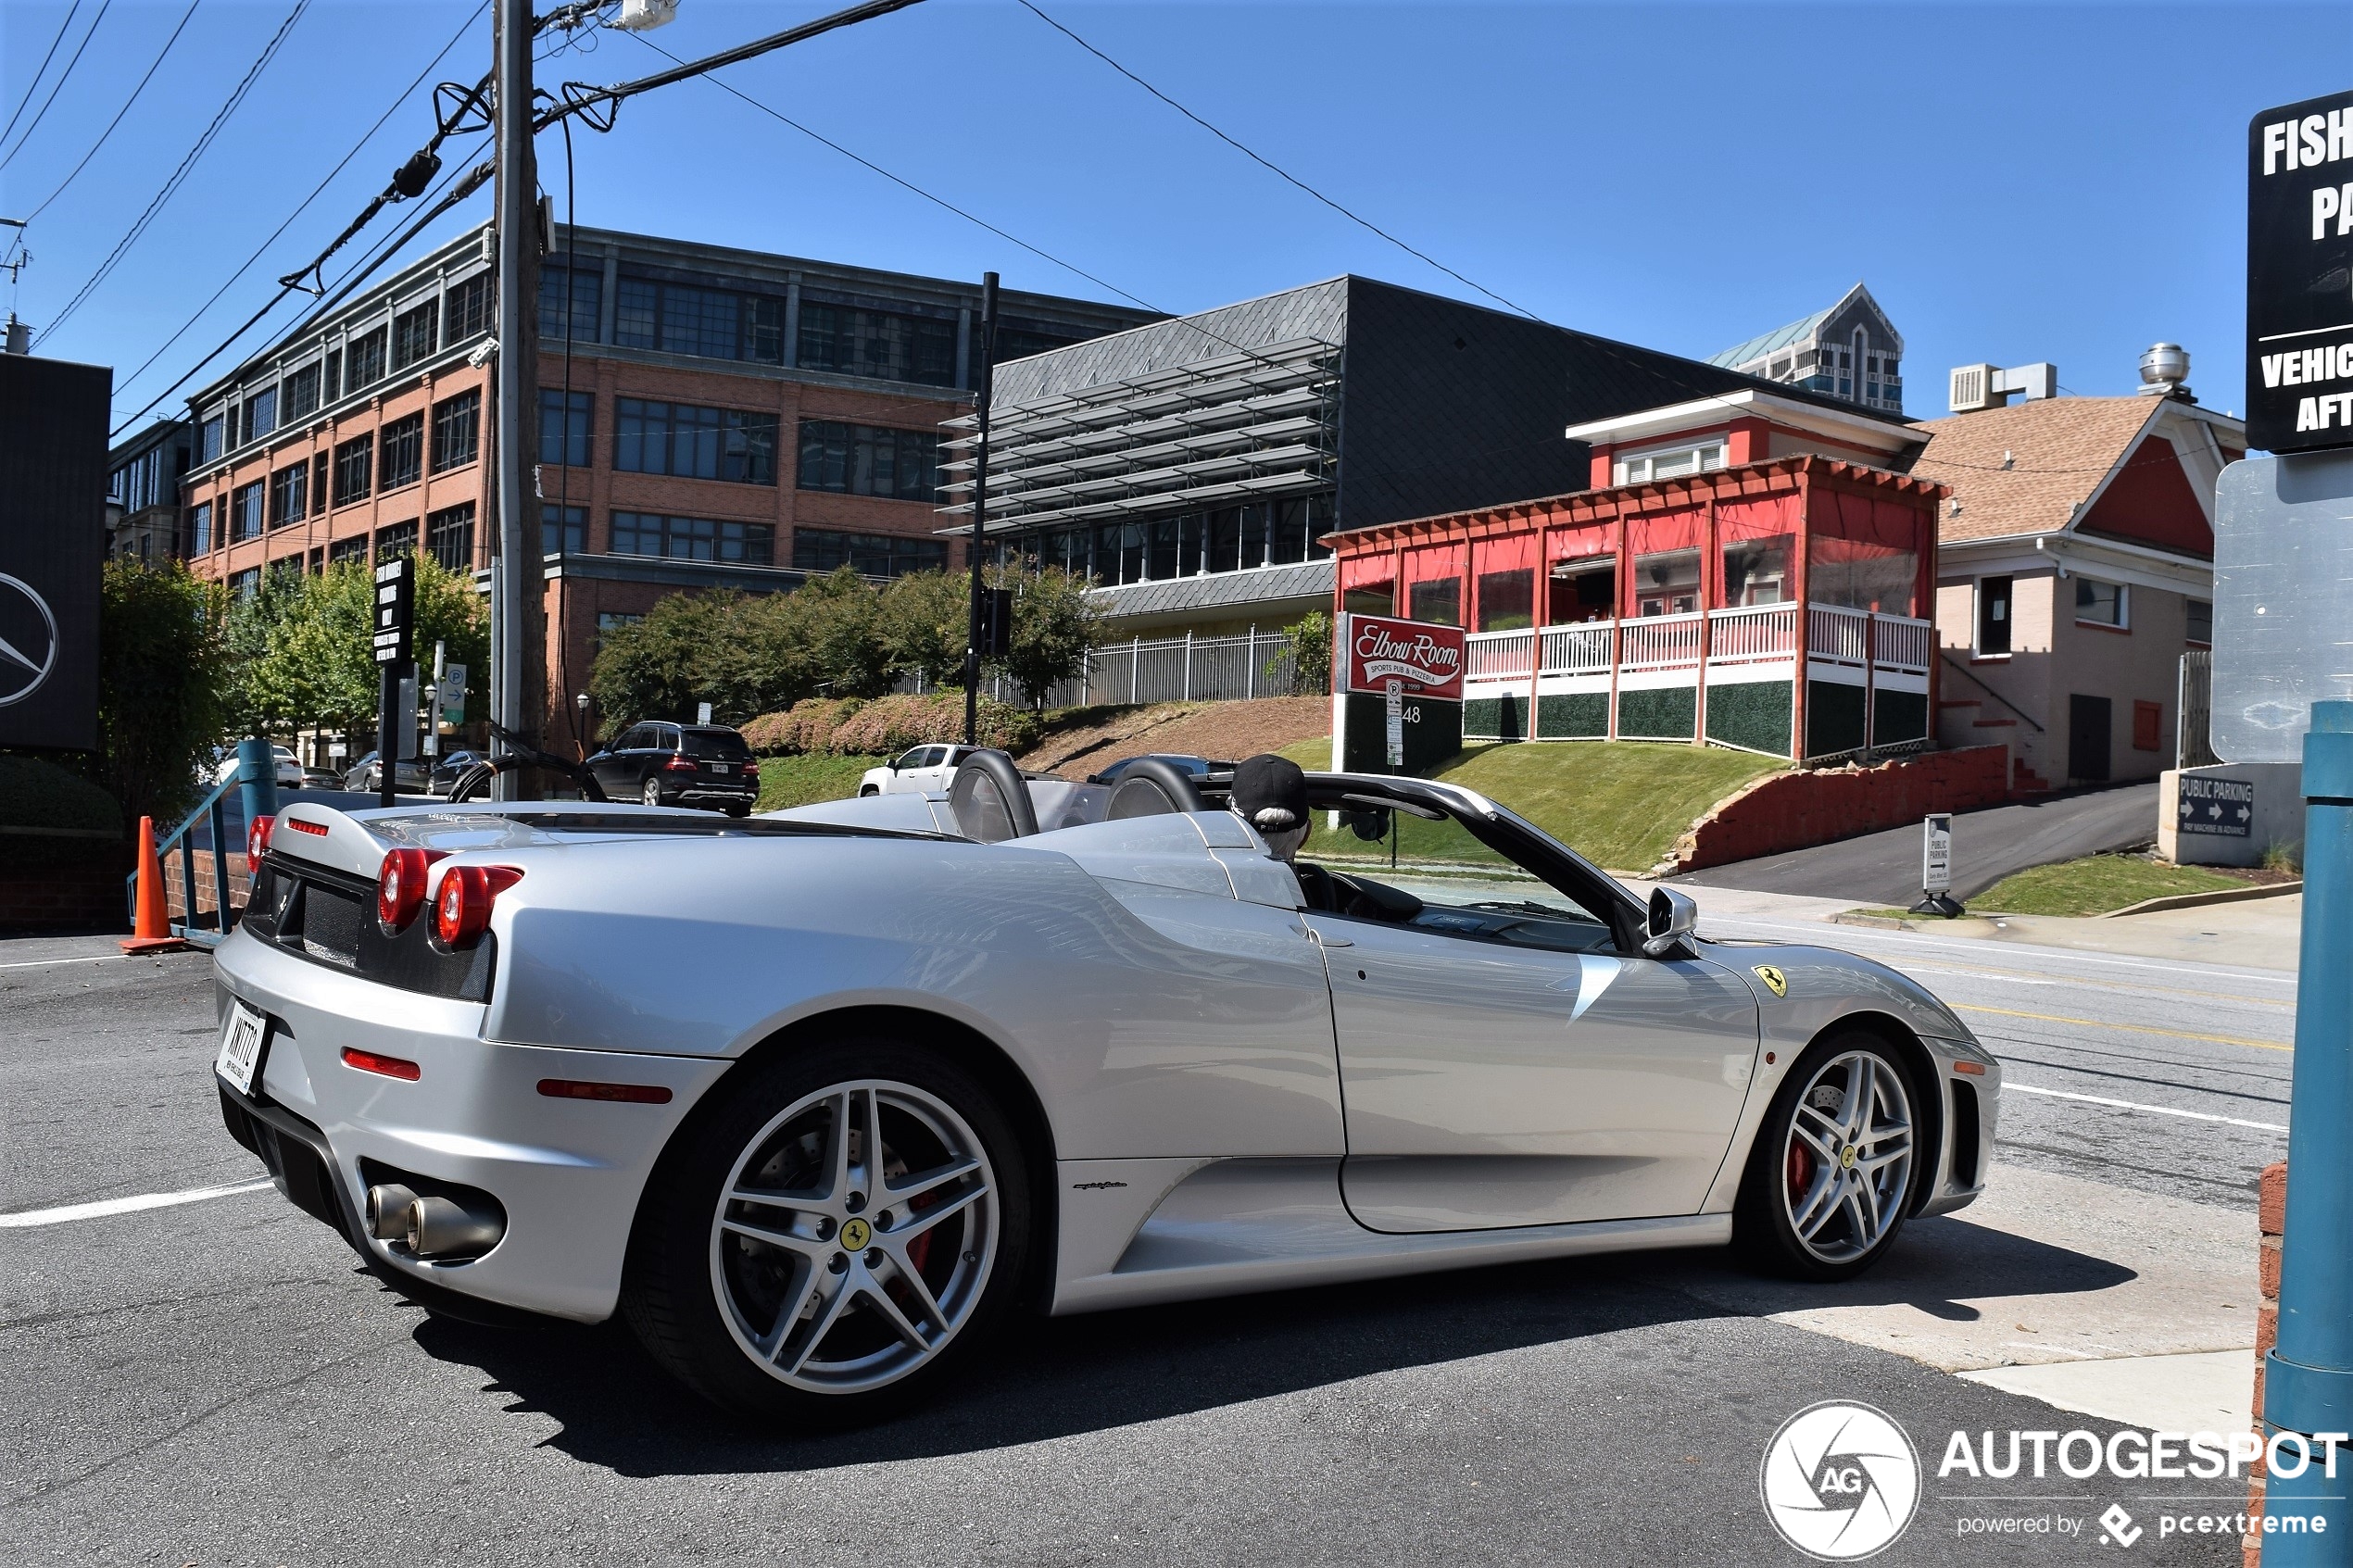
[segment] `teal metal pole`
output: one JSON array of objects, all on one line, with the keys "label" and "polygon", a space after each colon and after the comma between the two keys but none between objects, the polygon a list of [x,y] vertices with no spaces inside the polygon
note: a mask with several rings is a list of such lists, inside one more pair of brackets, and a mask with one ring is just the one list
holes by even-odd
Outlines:
[{"label": "teal metal pole", "polygon": [[2353,1563],[2353,701],[2315,702],[2301,770],[2307,812],[2303,909],[2277,1343],[2266,1361],[2262,1418],[2270,1448],[2264,1512],[2281,1527],[2301,1515],[2304,1527],[2267,1529],[2262,1538],[2264,1568],[2346,1568]]},{"label": "teal metal pole", "polygon": [[241,806],[246,829],[260,816],[274,816],[277,810],[274,757],[271,744],[264,738],[249,737],[239,742],[237,751]]}]

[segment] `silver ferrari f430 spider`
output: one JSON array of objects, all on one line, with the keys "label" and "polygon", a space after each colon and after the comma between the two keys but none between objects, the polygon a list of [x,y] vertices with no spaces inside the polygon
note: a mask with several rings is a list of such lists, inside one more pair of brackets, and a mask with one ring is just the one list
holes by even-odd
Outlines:
[{"label": "silver ferrari f430 spider", "polygon": [[1437,781],[1143,759],[1101,784],[1032,778],[987,750],[966,758],[947,785],[746,818],[576,801],[343,811],[298,802],[277,814],[241,926],[218,950],[218,1091],[226,1123],[294,1203],[338,1230],[378,1275],[438,1313],[628,1322],[655,1357],[696,1390],[739,1411],[814,1422],[865,1419],[924,1395],[1019,1310],[1065,1313],[1579,1253],[1735,1244],[1752,1265],[1827,1282],[1871,1266],[1911,1217],[1959,1209],[1982,1189],[2001,1070],[1953,1013],[1912,980],[1846,952],[1705,939],[1690,898],[1662,887],[1644,899],[1500,804]]}]

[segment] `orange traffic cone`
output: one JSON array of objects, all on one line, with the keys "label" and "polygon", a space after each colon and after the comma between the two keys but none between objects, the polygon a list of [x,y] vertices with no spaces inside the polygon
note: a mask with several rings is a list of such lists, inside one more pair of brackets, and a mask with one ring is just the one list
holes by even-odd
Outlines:
[{"label": "orange traffic cone", "polygon": [[157,849],[152,817],[143,816],[140,822],[134,935],[119,942],[125,953],[162,952],[184,949],[190,945],[170,933],[159,854]]}]

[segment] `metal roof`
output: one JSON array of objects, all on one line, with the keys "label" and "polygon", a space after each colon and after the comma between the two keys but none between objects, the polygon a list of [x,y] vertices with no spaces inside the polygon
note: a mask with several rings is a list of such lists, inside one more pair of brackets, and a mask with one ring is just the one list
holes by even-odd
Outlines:
[{"label": "metal roof", "polygon": [[1336,585],[1336,564],[1331,558],[1298,563],[1101,588],[1094,595],[1107,614],[1123,617],[1201,610],[1319,596],[1329,599]]},{"label": "metal roof", "polygon": [[1709,357],[1706,363],[1728,369],[1739,367],[1810,337],[1838,307],[1834,304],[1797,320]]}]

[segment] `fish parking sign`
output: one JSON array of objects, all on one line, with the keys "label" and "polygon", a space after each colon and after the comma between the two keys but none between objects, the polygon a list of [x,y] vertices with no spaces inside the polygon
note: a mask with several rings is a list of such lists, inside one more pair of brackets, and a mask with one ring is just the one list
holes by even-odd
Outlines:
[{"label": "fish parking sign", "polygon": [[2178,834],[2246,838],[2251,836],[2256,788],[2254,782],[2185,772],[2180,774],[2175,822]]}]

